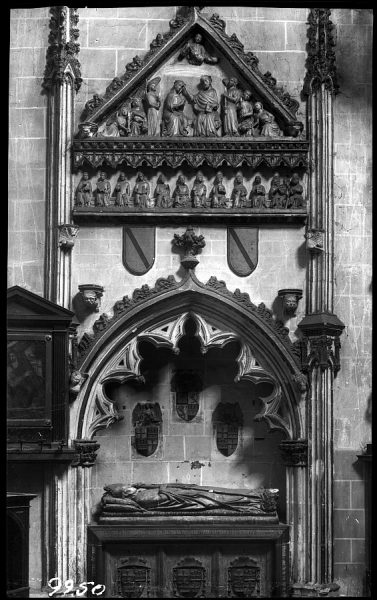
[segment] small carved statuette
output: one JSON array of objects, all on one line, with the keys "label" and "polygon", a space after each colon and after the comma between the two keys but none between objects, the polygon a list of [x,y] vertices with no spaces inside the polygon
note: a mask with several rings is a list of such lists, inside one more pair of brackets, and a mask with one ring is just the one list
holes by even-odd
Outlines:
[{"label": "small carved statuette", "polygon": [[131,204],[130,185],[126,178],[125,173],[121,172],[117,183],[114,189],[115,202],[114,205],[119,206],[129,207]]},{"label": "small carved statuette", "polygon": [[137,175],[135,184],[133,192],[134,206],[140,208],[148,208],[150,204],[150,185],[145,176],[142,172],[138,172]]},{"label": "small carved statuette", "polygon": [[73,440],[74,445],[77,452],[78,456],[75,462],[72,462],[72,467],[92,467],[95,463],[97,455],[96,452],[100,448],[100,444],[95,440],[80,439],[78,440]]},{"label": "small carved statuette", "polygon": [[309,229],[305,235],[307,242],[307,248],[310,252],[315,253],[320,253],[324,251],[324,230],[320,229],[316,229],[312,228],[313,229]]},{"label": "small carved statuette", "polygon": [[289,194],[289,186],[290,182],[289,178],[281,178],[277,191],[276,198],[276,203],[275,208],[281,209],[285,209],[287,206]]},{"label": "small carved statuette", "polygon": [[161,173],[157,179],[157,183],[154,194],[155,201],[155,205],[160,208],[167,208],[171,207],[170,188],[169,184],[166,181],[166,177]]},{"label": "small carved statuette", "polygon": [[245,208],[247,204],[247,192],[246,188],[243,184],[243,178],[241,173],[237,173],[234,180],[234,186],[231,195],[232,208]]},{"label": "small carved statuette", "polygon": [[299,208],[303,208],[304,206],[303,191],[303,187],[300,183],[299,177],[298,173],[293,173],[292,177],[290,181],[289,192],[289,199],[290,207],[295,208],[293,209]]},{"label": "small carved statuette", "polygon": [[148,135],[153,136],[159,135],[160,131],[158,112],[160,108],[161,104],[160,98],[156,90],[160,80],[159,76],[150,81],[147,85],[147,91],[145,95],[145,100],[147,107],[147,125]]},{"label": "small carved statuette", "polygon": [[184,83],[180,80],[176,80],[166,98],[164,104],[162,119],[161,135],[166,137],[177,136],[189,136],[189,131],[188,127],[189,123],[188,119],[184,113],[184,109],[187,99],[188,94]]},{"label": "small carved statuette", "polygon": [[184,175],[179,175],[177,179],[176,186],[174,190],[172,198],[173,198],[173,207],[188,207],[190,204],[190,198],[189,189],[186,183]]},{"label": "small carved statuette", "polygon": [[185,254],[181,260],[181,264],[187,269],[194,269],[199,262],[196,256],[201,248],[205,247],[205,241],[203,235],[196,236],[194,232],[193,227],[190,225],[182,235],[174,234],[173,244],[178,247],[183,249]]},{"label": "small carved statuette", "polygon": [[202,172],[198,170],[196,177],[194,181],[193,187],[191,192],[193,205],[194,208],[201,208],[206,206],[206,199],[207,189],[204,183],[204,177]]},{"label": "small carved statuette", "polygon": [[272,178],[269,192],[268,197],[268,202],[266,198],[266,207],[269,208],[274,208],[278,206],[279,202],[279,195],[280,177],[278,173],[274,173],[273,177]]},{"label": "small carved statuette", "polygon": [[82,385],[88,376],[87,374],[83,375],[79,370],[73,370],[71,373],[70,377],[69,388],[69,392],[70,400],[73,401],[77,396],[81,389]]},{"label": "small carved statuette", "polygon": [[210,55],[205,49],[203,43],[203,36],[199,33],[197,33],[194,38],[187,43],[181,51],[178,57],[179,60],[186,58],[189,63],[193,65],[201,65],[204,63],[210,64],[214,64],[218,63],[218,58]]},{"label": "small carved statuette", "polygon": [[279,127],[275,121],[275,117],[269,112],[264,109],[262,102],[256,102],[254,106],[254,118],[257,123],[258,131],[259,136],[272,137],[279,137],[283,134]]},{"label": "small carved statuette", "polygon": [[102,296],[104,292],[104,287],[100,285],[94,284],[82,284],[78,286],[80,291],[81,297],[85,305],[89,308],[91,312],[99,312],[100,301]]},{"label": "small carved statuette", "polygon": [[293,317],[298,307],[298,303],[301,298],[303,294],[302,290],[298,289],[282,289],[278,291],[278,295],[282,300],[284,312]]},{"label": "small carved statuette", "polygon": [[129,113],[129,135],[138,137],[143,135],[148,132],[147,118],[142,107],[141,98],[134,97],[131,101],[131,107]]},{"label": "small carved statuette", "polygon": [[78,225],[67,224],[63,224],[58,226],[59,232],[59,242],[58,240],[59,247],[63,250],[70,250],[74,245],[79,229]]},{"label": "small carved statuette", "polygon": [[110,182],[107,178],[106,172],[101,171],[99,174],[99,177],[97,181],[96,198],[96,206],[108,206],[111,193],[111,186]]},{"label": "small carved statuette", "polygon": [[90,181],[88,172],[84,172],[81,181],[80,181],[76,190],[76,206],[88,206],[92,204],[92,185]]},{"label": "small carved statuette", "polygon": [[252,96],[250,90],[246,90],[242,92],[242,96],[239,102],[239,108],[238,106],[239,114],[239,126],[238,124],[239,133],[243,136],[250,137],[254,135],[255,129],[254,130],[255,124],[254,118],[253,107],[251,101]]},{"label": "small carved statuette", "polygon": [[234,77],[227,79],[223,79],[223,83],[227,91],[223,93],[223,131],[225,136],[239,136],[237,111],[241,98],[241,91],[238,87],[238,80]]},{"label": "small carved statuette", "polygon": [[99,128],[99,132],[102,136],[107,137],[127,137],[130,133],[130,127],[129,102],[122,105],[118,111],[115,116],[109,119]]},{"label": "small carved statuette", "polygon": [[216,174],[213,186],[210,194],[211,208],[222,208],[228,206],[229,202],[228,198],[226,196],[227,192],[225,187],[223,183],[223,174],[220,170]]},{"label": "small carved statuette", "polygon": [[265,206],[265,198],[266,194],[265,187],[261,183],[261,176],[256,176],[253,183],[251,193],[250,191],[251,208],[261,208]]},{"label": "small carved statuette", "polygon": [[217,137],[221,136],[221,122],[218,114],[219,102],[218,96],[216,91],[212,86],[212,77],[209,75],[202,75],[200,79],[199,88],[199,92],[193,96],[187,92],[187,97],[193,104],[193,110],[196,115],[193,126],[193,137]]}]

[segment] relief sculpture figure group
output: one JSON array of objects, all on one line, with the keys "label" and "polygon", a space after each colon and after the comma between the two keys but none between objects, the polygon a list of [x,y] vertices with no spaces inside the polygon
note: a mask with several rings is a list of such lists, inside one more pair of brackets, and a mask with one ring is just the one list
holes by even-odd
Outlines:
[{"label": "relief sculpture figure group", "polygon": [[254,209],[301,209],[305,207],[304,191],[298,173],[293,173],[291,177],[281,177],[277,172],[273,175],[268,194],[259,174],[254,177],[250,194],[245,186],[242,173],[238,172],[234,177],[233,188],[229,196],[225,186],[223,173],[219,170],[215,176],[212,187],[209,192],[202,171],[198,170],[190,191],[184,175],[178,175],[175,186],[172,191],[164,173],[159,174],[153,194],[151,194],[151,185],[145,174],[139,171],[136,176],[135,184],[132,191],[124,172],[120,173],[118,180],[112,193],[111,184],[105,172],[100,171],[95,189],[93,189],[88,172],[84,172],[76,190],[76,207],[89,206],[105,207],[112,206],[128,208],[150,209],[157,208],[192,208],[201,209],[205,208],[230,209],[234,210],[247,208]]}]

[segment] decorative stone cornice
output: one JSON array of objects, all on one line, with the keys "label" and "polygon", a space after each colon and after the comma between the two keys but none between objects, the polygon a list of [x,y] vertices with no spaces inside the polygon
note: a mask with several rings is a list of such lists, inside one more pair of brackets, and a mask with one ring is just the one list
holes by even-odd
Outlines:
[{"label": "decorative stone cornice", "polygon": [[79,30],[77,26],[79,18],[77,12],[77,8],[73,8],[66,6],[55,6],[50,8],[51,17],[50,23],[49,46],[47,52],[47,60],[42,85],[46,90],[50,90],[54,85],[63,83],[67,75],[67,68],[70,67],[71,74],[76,92],[80,89],[82,81],[79,61],[77,57],[80,46],[77,42],[79,35]]},{"label": "decorative stone cornice", "polygon": [[308,95],[312,92],[318,90],[323,83],[327,89],[338,94],[339,88],[337,80],[337,76],[335,60],[335,50],[336,40],[335,25],[330,21],[331,10],[326,8],[314,8],[310,10],[308,21],[308,55],[306,63],[307,71],[304,86],[304,92]]},{"label": "decorative stone cornice", "polygon": [[286,466],[292,466],[296,467],[303,466],[307,466],[308,458],[308,444],[307,440],[301,439],[296,440],[285,440],[280,443],[279,447],[283,461]]},{"label": "decorative stone cornice", "polygon": [[95,464],[97,455],[96,452],[100,448],[100,444],[96,440],[82,439],[78,439],[73,441],[76,450],[78,454],[77,458],[72,464],[73,467],[91,467]]}]

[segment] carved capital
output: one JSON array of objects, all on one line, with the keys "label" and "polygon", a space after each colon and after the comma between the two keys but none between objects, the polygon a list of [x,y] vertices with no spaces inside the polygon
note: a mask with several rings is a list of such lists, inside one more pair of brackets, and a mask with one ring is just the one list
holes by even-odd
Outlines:
[{"label": "carved capital", "polygon": [[307,95],[318,90],[323,83],[329,91],[336,93],[339,91],[335,60],[335,53],[336,37],[335,26],[330,19],[331,10],[326,8],[312,8],[308,18],[308,43],[307,72],[304,85],[304,91]]},{"label": "carved capital", "polygon": [[50,90],[54,85],[63,83],[66,81],[73,84],[77,92],[80,88],[82,82],[80,64],[77,57],[80,46],[77,42],[79,35],[79,29],[77,28],[78,18],[77,9],[66,6],[55,6],[50,8],[51,17],[50,22],[49,47],[47,51],[46,64],[44,78],[42,85],[46,90]]},{"label": "carved capital", "polygon": [[301,289],[282,289],[278,291],[278,295],[282,300],[283,307],[284,313],[292,317],[295,313],[298,307],[298,302],[302,297],[303,293]]},{"label": "carved capital", "polygon": [[81,439],[73,441],[76,450],[78,454],[77,460],[71,464],[74,467],[82,466],[80,467],[92,467],[95,463],[97,455],[96,452],[100,448],[100,444],[94,440]]},{"label": "carved capital", "polygon": [[318,367],[323,370],[330,368],[336,374],[340,368],[340,348],[341,346],[339,338],[345,326],[336,315],[328,312],[308,314],[299,324],[298,327],[303,334],[303,338],[301,341],[301,359],[303,372],[309,372],[314,368]]},{"label": "carved capital", "polygon": [[91,312],[99,312],[100,301],[102,296],[104,292],[104,287],[100,285],[96,284],[83,284],[78,286],[80,291],[81,297],[85,305],[89,308]]},{"label": "carved capital", "polygon": [[307,466],[308,443],[307,440],[300,439],[298,440],[285,440],[280,443],[279,447],[283,461],[286,466]]},{"label": "carved capital", "polygon": [[71,250],[73,247],[79,230],[79,226],[71,224],[62,224],[58,226],[59,235],[58,242],[59,247],[64,251]]},{"label": "carved capital", "polygon": [[307,248],[310,253],[314,254],[318,254],[324,252],[324,239],[325,233],[323,229],[310,228],[305,235],[307,242]]},{"label": "carved capital", "polygon": [[196,256],[201,249],[205,246],[205,241],[203,235],[195,235],[193,227],[190,225],[182,235],[174,234],[174,238],[172,242],[176,247],[184,249],[184,256],[181,260],[181,264],[187,269],[194,269],[199,262]]}]

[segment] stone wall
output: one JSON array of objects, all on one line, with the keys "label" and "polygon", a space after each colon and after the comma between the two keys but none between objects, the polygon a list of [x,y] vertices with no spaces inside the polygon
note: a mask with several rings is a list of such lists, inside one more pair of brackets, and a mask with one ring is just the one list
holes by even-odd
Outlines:
[{"label": "stone wall", "polygon": [[336,56],[340,88],[334,104],[335,168],[334,190],[335,200],[335,237],[334,244],[335,266],[335,286],[334,311],[346,326],[341,339],[341,368],[334,386],[335,401],[334,408],[334,497],[335,576],[343,582],[342,593],[349,595],[362,595],[363,589],[365,549],[364,494],[363,469],[357,458],[362,446],[371,440],[371,320],[372,300],[371,296],[372,256],[371,230],[372,226],[372,93],[371,83],[372,53],[372,9],[338,9],[333,11],[333,21],[337,27]]},{"label": "stone wall", "polygon": [[[371,77],[372,11],[368,9],[338,9],[331,12],[337,28],[337,62],[340,90],[334,104],[335,168],[335,298],[334,311],[347,327],[342,335],[341,368],[334,385],[334,440],[335,576],[342,586],[341,594],[362,596],[364,571],[364,506],[362,472],[356,457],[362,445],[371,439],[371,216],[372,206],[371,173]],[[41,90],[49,28],[48,7],[31,9],[15,9],[11,11],[10,62],[9,221],[9,248],[8,261],[9,285],[17,284],[43,295],[46,177],[46,121],[47,101]],[[122,73],[126,64],[137,54],[142,56],[157,33],[165,32],[176,12],[176,7],[129,7],[125,8],[79,8],[80,55],[83,84],[76,98],[76,125],[86,101],[95,93],[102,94],[113,77]],[[226,259],[226,228],[200,227],[207,241],[196,272],[200,280],[205,282],[212,274],[225,281],[231,291],[237,287],[248,293],[255,303],[263,301],[270,308],[275,308],[277,290],[284,287],[304,288],[306,260],[303,227],[259,227],[259,265],[249,277],[239,278],[230,271]],[[305,121],[305,103],[300,96],[305,72],[307,16],[309,9],[245,7],[210,7],[227,21],[227,33],[236,33],[245,45],[245,50],[256,52],[262,73],[269,70],[300,104],[299,117]],[[151,270],[143,277],[132,276],[122,265],[122,226],[82,226],[72,256],[72,296],[80,283],[93,282],[106,286],[101,310],[110,313],[114,302],[145,283],[152,285],[158,277],[174,273],[179,278],[179,256],[171,252],[172,234],[184,231],[183,227],[158,227],[156,238],[156,260]],[[93,501],[97,500],[104,478],[97,475],[104,467],[111,437],[118,438],[123,426],[119,424],[99,434],[101,445],[97,474],[94,478]],[[306,309],[302,299],[296,318],[288,322],[292,336]],[[189,476],[205,473],[205,469],[190,470],[191,456],[182,455]],[[81,331],[90,330],[97,314],[82,322]]]}]

